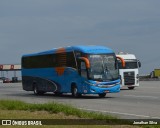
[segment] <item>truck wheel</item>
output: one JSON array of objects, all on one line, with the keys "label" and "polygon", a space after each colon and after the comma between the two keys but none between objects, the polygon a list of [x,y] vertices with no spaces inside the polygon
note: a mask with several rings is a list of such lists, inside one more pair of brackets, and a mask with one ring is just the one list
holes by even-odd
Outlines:
[{"label": "truck wheel", "polygon": [[133,90],[135,88],[133,87],[128,87],[128,89]]},{"label": "truck wheel", "polygon": [[104,98],[106,95],[106,93],[103,93],[99,94],[100,99],[101,98]]}]

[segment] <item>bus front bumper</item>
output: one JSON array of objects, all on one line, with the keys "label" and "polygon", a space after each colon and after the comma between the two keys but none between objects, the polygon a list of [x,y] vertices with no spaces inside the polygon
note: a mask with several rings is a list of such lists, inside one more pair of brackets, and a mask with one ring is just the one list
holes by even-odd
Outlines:
[{"label": "bus front bumper", "polygon": [[95,94],[108,93],[115,93],[120,92],[120,84],[116,85],[112,87],[104,88],[94,86],[90,86],[90,92],[88,93]]}]

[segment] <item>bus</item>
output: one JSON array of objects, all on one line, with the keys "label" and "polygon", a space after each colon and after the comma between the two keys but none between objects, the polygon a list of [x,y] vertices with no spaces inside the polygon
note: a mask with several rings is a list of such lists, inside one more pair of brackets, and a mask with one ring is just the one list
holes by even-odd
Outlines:
[{"label": "bus", "polygon": [[[119,74],[117,57],[112,49],[102,46],[67,46],[69,47],[58,48],[38,53],[30,54],[23,55],[21,60],[22,66],[22,82],[23,90],[32,91],[36,94],[43,94],[47,92],[53,92],[57,95],[61,95],[64,93],[71,93],[73,97],[78,97],[84,94],[97,94],[101,97],[105,97],[107,93],[115,93],[120,91],[120,79]],[[122,66],[126,65],[125,64],[124,60],[119,56],[118,59],[122,61]]]},{"label": "bus", "polygon": [[117,56],[123,58],[125,62],[125,67],[122,67],[121,64],[120,60],[119,62],[119,71],[121,78],[121,87],[126,86],[129,88],[127,89],[134,89],[134,88],[139,86],[139,69],[141,66],[141,62],[138,60],[137,60],[135,55],[134,54],[124,53],[126,52],[121,52],[116,55]]}]

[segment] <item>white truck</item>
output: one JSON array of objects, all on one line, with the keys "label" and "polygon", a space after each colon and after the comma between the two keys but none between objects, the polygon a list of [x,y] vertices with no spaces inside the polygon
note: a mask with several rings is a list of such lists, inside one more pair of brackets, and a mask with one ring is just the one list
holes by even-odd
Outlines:
[{"label": "white truck", "polygon": [[125,66],[124,69],[121,65],[121,63],[119,60],[118,64],[119,68],[119,72],[121,79],[121,87],[126,86],[129,88],[127,89],[133,89],[138,86],[139,86],[139,69],[141,66],[141,64],[139,60],[137,60],[134,54],[130,54],[122,52],[120,52],[115,56],[123,58],[125,62]]}]

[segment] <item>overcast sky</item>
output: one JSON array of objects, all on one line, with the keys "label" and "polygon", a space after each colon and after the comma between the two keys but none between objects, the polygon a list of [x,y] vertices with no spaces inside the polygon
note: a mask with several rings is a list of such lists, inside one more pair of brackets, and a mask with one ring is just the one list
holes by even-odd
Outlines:
[{"label": "overcast sky", "polygon": [[160,0],[0,0],[0,64],[11,64],[20,63],[21,57],[23,54],[37,52],[59,47],[75,45],[103,45],[112,48],[116,53],[122,51],[135,54],[137,58],[141,61],[142,65],[140,72],[142,74],[146,74],[151,72],[155,68],[160,68]]}]

